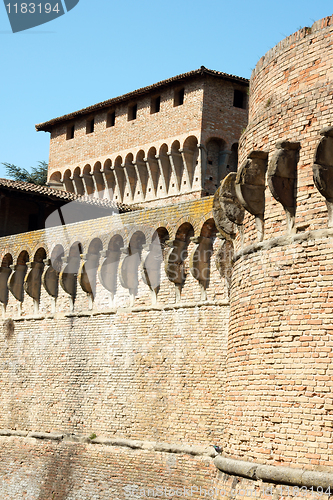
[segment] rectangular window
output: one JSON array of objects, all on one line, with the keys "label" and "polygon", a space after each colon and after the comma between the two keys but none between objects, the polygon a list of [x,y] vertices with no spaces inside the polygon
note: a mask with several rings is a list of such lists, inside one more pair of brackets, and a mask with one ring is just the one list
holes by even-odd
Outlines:
[{"label": "rectangular window", "polygon": [[94,118],[90,118],[92,119],[87,120],[86,129],[86,134],[89,134],[94,132],[94,128],[95,122]]},{"label": "rectangular window", "polygon": [[179,89],[175,90],[174,97],[174,106],[176,106],[183,105],[184,101],[184,92],[185,92],[184,88]]},{"label": "rectangular window", "polygon": [[240,90],[234,89],[234,93],[233,106],[239,108],[245,109],[246,105],[246,98],[245,93]]},{"label": "rectangular window", "polygon": [[157,97],[153,97],[151,103],[151,114],[158,113],[160,110],[160,104],[161,100],[160,96],[155,96]]},{"label": "rectangular window", "polygon": [[69,140],[74,138],[75,130],[75,126],[74,124],[67,127],[67,132],[66,139]]},{"label": "rectangular window", "polygon": [[128,121],[135,120],[137,117],[137,104],[133,104],[128,107]]},{"label": "rectangular window", "polygon": [[106,127],[113,127],[115,124],[115,111],[111,111],[113,112],[109,112],[107,115]]}]

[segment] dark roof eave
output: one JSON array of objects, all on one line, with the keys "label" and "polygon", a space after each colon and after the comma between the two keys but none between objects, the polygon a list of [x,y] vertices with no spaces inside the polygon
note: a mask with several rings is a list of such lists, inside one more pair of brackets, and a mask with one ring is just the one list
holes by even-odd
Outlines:
[{"label": "dark roof eave", "polygon": [[249,80],[245,78],[213,70],[209,70],[203,66],[199,69],[186,73],[161,81],[149,86],[141,88],[126,94],[107,100],[68,114],[53,119],[49,121],[38,124],[35,127],[37,131],[51,132],[53,126],[62,122],[71,120],[79,116],[85,115],[98,110],[106,108],[119,103],[145,94],[174,82],[181,81],[201,75],[208,75],[230,81],[236,82],[240,84],[248,86]]},{"label": "dark roof eave", "polygon": [[136,210],[136,207],[129,206],[124,204],[112,202],[106,200],[90,198],[89,196],[81,196],[66,191],[54,189],[47,186],[40,186],[21,181],[16,181],[9,179],[0,178],[0,191],[2,190],[24,194],[27,194],[33,197],[37,197],[51,200],[57,202],[67,203],[72,202],[77,202],[87,206],[93,206],[102,209],[119,211],[119,214],[129,212]]}]

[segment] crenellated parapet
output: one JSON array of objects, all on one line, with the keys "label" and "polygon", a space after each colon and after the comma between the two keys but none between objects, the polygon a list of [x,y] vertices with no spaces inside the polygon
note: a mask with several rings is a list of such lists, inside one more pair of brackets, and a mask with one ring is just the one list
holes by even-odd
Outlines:
[{"label": "crenellated parapet", "polygon": [[[215,272],[214,282],[221,277],[214,261],[221,242],[216,237],[217,230],[212,215],[212,198],[183,203],[177,213],[170,207],[159,209],[136,211],[130,214],[123,214],[9,237],[1,239],[0,300],[4,315],[11,316],[34,314],[55,313],[63,310],[74,313],[84,310],[96,310],[106,308],[131,307],[143,304],[148,306],[159,304],[161,295],[163,304],[180,303],[189,299],[188,293],[198,301],[206,301],[215,296],[215,289],[209,285]],[[226,289],[222,280],[220,290]]]}]

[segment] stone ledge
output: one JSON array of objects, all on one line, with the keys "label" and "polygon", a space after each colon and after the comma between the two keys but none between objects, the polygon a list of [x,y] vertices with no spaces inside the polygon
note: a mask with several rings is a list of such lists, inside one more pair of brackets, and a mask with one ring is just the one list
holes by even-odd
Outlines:
[{"label": "stone ledge", "polygon": [[214,460],[215,466],[221,471],[231,475],[239,476],[254,480],[261,480],[267,482],[291,485],[310,488],[311,487],[321,487],[325,489],[333,487],[333,473],[329,473],[316,471],[310,471],[296,468],[281,466],[272,466],[259,464],[217,456]]},{"label": "stone ledge", "polygon": [[221,301],[206,301],[194,302],[190,303],[180,302],[168,305],[164,305],[124,307],[113,308],[101,310],[87,311],[79,311],[76,313],[61,313],[38,315],[29,315],[10,318],[17,322],[28,321],[33,321],[53,319],[77,318],[82,317],[89,317],[105,315],[112,315],[120,313],[128,313],[158,311],[163,311],[179,309],[188,309],[198,307],[206,307],[217,306],[215,307],[229,306],[229,302],[227,300]]},{"label": "stone ledge", "polygon": [[135,450],[137,449],[176,454],[186,454],[198,456],[204,456],[214,458],[216,454],[215,450],[211,447],[183,445],[148,441],[133,440],[119,437],[110,437],[99,436],[93,439],[87,436],[83,436],[71,434],[51,433],[28,431],[24,431],[5,429],[0,429],[0,437],[10,437],[33,438],[39,440],[61,441],[65,442],[98,445],[129,448]]},{"label": "stone ledge", "polygon": [[317,240],[317,239],[333,237],[333,228],[323,229],[315,230],[304,232],[297,234],[291,234],[265,240],[261,242],[250,245],[241,250],[234,255],[233,260],[235,262],[244,256],[261,251],[266,251],[276,247],[280,247],[289,245],[295,243],[301,243],[306,241]]}]

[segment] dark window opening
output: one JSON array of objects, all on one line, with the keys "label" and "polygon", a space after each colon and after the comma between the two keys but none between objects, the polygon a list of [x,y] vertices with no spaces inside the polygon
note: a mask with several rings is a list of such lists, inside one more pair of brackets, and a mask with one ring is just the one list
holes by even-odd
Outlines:
[{"label": "dark window opening", "polygon": [[176,106],[183,105],[184,101],[184,88],[181,88],[176,90],[174,96],[174,106]]},{"label": "dark window opening", "polygon": [[213,161],[212,160],[208,160],[208,164],[211,165],[213,164]]},{"label": "dark window opening", "polygon": [[160,96],[156,96],[158,97],[154,97],[151,102],[151,114],[158,113],[160,110],[160,104],[161,100]]},{"label": "dark window opening", "polygon": [[240,91],[241,90],[234,89],[234,95],[233,106],[239,108],[245,109],[246,100],[244,92]]},{"label": "dark window opening", "polygon": [[67,134],[66,139],[69,140],[74,138],[75,130],[75,125],[71,125],[67,127]]},{"label": "dark window opening", "polygon": [[110,111],[107,115],[106,127],[113,127],[115,124],[115,111],[111,112]]},{"label": "dark window opening", "polygon": [[137,117],[137,104],[135,104],[130,106],[129,105],[128,112],[128,121],[135,120]]},{"label": "dark window opening", "polygon": [[94,128],[95,122],[94,118],[87,120],[86,129],[86,133],[89,134],[94,132]]}]

